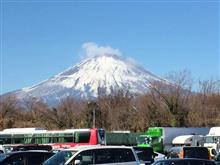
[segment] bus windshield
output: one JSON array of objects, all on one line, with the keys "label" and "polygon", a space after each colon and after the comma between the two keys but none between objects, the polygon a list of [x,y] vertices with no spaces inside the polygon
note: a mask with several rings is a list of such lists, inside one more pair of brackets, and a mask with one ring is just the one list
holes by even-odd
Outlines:
[{"label": "bus windshield", "polygon": [[216,142],[220,141],[220,137],[216,136],[206,136],[205,139],[205,143],[218,143]]},{"label": "bus windshield", "polygon": [[143,136],[139,136],[137,139],[137,143],[140,144],[149,144],[151,140],[149,137]]},{"label": "bus windshield", "polygon": [[137,138],[137,143],[140,144],[153,144],[159,142],[160,138],[158,137],[153,137],[141,136]]}]

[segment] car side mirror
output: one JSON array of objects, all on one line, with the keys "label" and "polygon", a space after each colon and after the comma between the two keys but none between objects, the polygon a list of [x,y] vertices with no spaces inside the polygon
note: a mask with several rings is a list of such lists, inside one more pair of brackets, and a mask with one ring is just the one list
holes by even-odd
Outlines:
[{"label": "car side mirror", "polygon": [[74,163],[74,165],[80,165],[81,164],[81,160],[75,160]]}]

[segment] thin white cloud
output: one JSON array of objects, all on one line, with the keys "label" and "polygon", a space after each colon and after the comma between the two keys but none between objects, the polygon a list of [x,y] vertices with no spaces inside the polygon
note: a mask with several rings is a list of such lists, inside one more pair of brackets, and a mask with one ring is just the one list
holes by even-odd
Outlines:
[{"label": "thin white cloud", "polygon": [[126,61],[132,64],[137,66],[141,66],[141,63],[140,63],[134,59],[130,57],[126,58]]},{"label": "thin white cloud", "polygon": [[82,51],[81,55],[82,53],[84,57],[89,57],[102,55],[109,54],[121,56],[123,54],[117,49],[115,49],[110,46],[100,46],[93,42],[86,42],[88,43],[84,43],[82,46]]},{"label": "thin white cloud", "polygon": [[134,59],[130,57],[122,57],[122,54],[120,50],[119,49],[115,49],[110,46],[100,46],[97,44],[93,42],[87,42],[83,44],[82,44],[80,53],[79,54],[81,59],[84,59],[90,57],[106,55],[106,54],[109,55],[114,55],[119,56],[121,57],[129,63],[133,65],[140,66],[142,65]]}]

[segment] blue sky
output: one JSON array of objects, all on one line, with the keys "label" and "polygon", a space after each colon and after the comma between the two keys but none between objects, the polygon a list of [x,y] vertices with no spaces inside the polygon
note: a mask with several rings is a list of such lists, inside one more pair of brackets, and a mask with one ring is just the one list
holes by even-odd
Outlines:
[{"label": "blue sky", "polygon": [[219,9],[220,5],[218,0],[170,1],[119,0],[95,1],[84,0],[80,1],[68,0],[63,1],[53,0],[42,1],[36,0],[32,1],[28,0],[17,1],[5,0],[1,0],[1,87],[0,94],[36,84],[74,65],[80,61],[80,53],[82,50],[82,45],[88,42],[92,42],[100,46],[108,46],[119,50],[124,57],[133,59],[137,61],[146,69],[159,76],[163,76],[172,72],[178,72],[185,69],[191,72],[192,78],[196,80],[201,79],[220,78],[219,19],[220,12]]}]

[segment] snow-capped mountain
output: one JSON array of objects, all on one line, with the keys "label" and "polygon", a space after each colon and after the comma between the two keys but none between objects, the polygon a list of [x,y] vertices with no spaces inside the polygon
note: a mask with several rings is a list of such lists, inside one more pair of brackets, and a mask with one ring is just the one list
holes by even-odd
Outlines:
[{"label": "snow-capped mountain", "polygon": [[18,99],[22,99],[30,97],[33,97],[42,99],[49,104],[54,103],[58,103],[62,99],[66,98],[67,96],[71,96],[80,99],[89,99],[98,97],[98,92],[103,91],[107,94],[111,93],[111,91],[120,89],[125,90],[129,90],[130,93],[143,93],[148,91],[150,83],[154,81],[161,81],[167,83],[167,81],[147,71],[143,68],[135,64],[130,61],[126,60],[119,56],[110,54],[100,55],[91,57],[84,60],[80,63],[68,69],[63,72],[48,79],[36,85],[30,87],[24,88],[15,92]]}]

